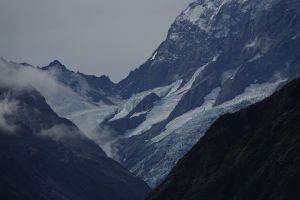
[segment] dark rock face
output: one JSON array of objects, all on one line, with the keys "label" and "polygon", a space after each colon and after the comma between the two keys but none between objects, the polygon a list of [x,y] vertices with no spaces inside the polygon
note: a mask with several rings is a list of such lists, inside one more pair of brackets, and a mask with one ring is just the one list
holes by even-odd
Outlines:
[{"label": "dark rock face", "polygon": [[144,121],[145,121],[146,117],[145,114],[142,115],[134,117],[126,117],[111,121],[106,120],[99,126],[102,127],[108,127],[114,133],[115,137],[117,137],[124,134],[127,130],[130,130],[135,128]]},{"label": "dark rock face", "polygon": [[227,114],[218,119],[211,127],[206,134],[179,162],[166,179],[147,199],[180,200],[187,199],[191,200],[195,199],[220,200],[234,199],[238,200],[265,199],[300,199],[300,193],[298,188],[300,184],[300,127],[298,122],[300,119],[300,79],[293,81],[270,97],[263,101],[238,112],[233,114]]},{"label": "dark rock face", "polygon": [[127,131],[135,128],[139,125],[146,120],[146,116],[148,111],[150,111],[153,107],[156,101],[160,100],[160,97],[158,96],[154,93],[150,93],[150,94],[144,97],[125,117],[118,119],[110,121],[109,120],[109,119],[105,120],[100,126],[106,126],[112,130],[116,136],[116,137],[122,135]]},{"label": "dark rock face", "polygon": [[161,99],[160,98],[160,97],[154,93],[151,93],[145,97],[129,114],[127,115],[131,116],[135,113],[139,113],[145,111],[151,110],[153,107],[155,102]]},{"label": "dark rock face", "polygon": [[[13,200],[16,199],[54,199],[62,200],[97,199],[120,200],[135,199],[143,199],[149,190],[148,186],[142,181],[129,173],[126,169],[122,167],[116,162],[107,157],[105,153],[93,142],[84,136],[72,122],[57,116],[46,103],[45,99],[37,92],[32,89],[23,91],[7,89],[0,89],[0,102],[7,101],[7,105],[16,102],[17,108],[14,112],[9,112],[2,116],[9,125],[14,126],[10,130],[3,128],[3,122],[0,126],[0,198]],[[4,109],[10,107],[4,104]]]},{"label": "dark rock face", "polygon": [[[185,94],[174,110],[170,117],[172,119],[196,107],[200,106],[203,102],[203,98],[214,88],[221,86],[221,90],[215,104],[218,105],[233,98],[238,95],[244,92],[245,88],[254,83],[262,83],[274,79],[278,76],[285,77],[291,80],[299,75],[299,55],[294,50],[300,48],[299,38],[293,39],[300,29],[299,14],[300,5],[296,1],[291,0],[287,1],[247,1],[244,3],[237,1],[232,1],[222,6],[214,21],[210,22],[214,28],[207,35],[198,34],[200,44],[202,46],[199,51],[209,51],[209,54],[213,52],[218,56],[215,62],[209,64],[202,75],[194,84],[194,88]],[[202,59],[212,57],[205,52],[200,52],[197,54],[202,54]],[[268,4],[273,7],[268,10],[263,10],[263,3]],[[226,78],[226,73],[232,76]],[[200,5],[204,1],[198,1]],[[225,34],[219,36],[221,33]]]}]

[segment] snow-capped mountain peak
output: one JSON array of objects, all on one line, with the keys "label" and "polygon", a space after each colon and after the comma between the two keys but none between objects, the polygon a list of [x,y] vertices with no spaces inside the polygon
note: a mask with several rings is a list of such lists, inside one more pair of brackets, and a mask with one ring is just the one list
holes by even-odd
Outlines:
[{"label": "snow-capped mountain peak", "polygon": [[[175,23],[180,23],[187,22],[197,26],[206,33],[210,35],[214,35],[216,37],[226,37],[231,26],[232,26],[241,20],[238,15],[242,15],[242,13],[249,13],[253,18],[262,12],[266,12],[266,11],[271,9],[273,5],[279,2],[279,0],[242,0],[218,0],[214,1],[208,0],[198,0],[198,1],[191,3],[176,19]],[[222,12],[226,10],[236,13],[236,15],[232,14],[228,14],[228,12]],[[220,34],[221,29],[224,33]],[[239,9],[233,9],[237,7]]]},{"label": "snow-capped mountain peak", "polygon": [[66,71],[67,70],[66,66],[61,63],[60,61],[56,60],[52,61],[52,62],[48,64],[49,65],[43,68],[47,69],[60,69]]}]

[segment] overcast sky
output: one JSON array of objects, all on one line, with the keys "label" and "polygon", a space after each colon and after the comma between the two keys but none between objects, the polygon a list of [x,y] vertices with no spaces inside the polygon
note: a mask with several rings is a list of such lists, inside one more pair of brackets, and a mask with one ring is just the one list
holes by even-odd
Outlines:
[{"label": "overcast sky", "polygon": [[175,18],[188,4],[192,0],[0,0],[0,56],[12,61],[21,62],[27,62],[34,65],[45,66],[52,60],[57,59],[73,70],[78,70],[88,74],[103,75],[101,74],[109,75],[113,81],[118,81],[126,76],[130,71],[137,67],[145,61],[165,38],[169,27]]}]

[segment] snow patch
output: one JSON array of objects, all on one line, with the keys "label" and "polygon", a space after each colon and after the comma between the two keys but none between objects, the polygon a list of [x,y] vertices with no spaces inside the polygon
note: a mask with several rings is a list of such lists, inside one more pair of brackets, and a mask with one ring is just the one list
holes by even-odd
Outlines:
[{"label": "snow patch", "polygon": [[172,33],[169,35],[169,39],[175,41],[179,39],[180,37],[178,33]]},{"label": "snow patch", "polygon": [[[271,9],[273,5],[277,3],[280,0],[263,0],[259,1],[241,0],[213,0],[215,1],[209,0],[199,0],[192,3],[177,17],[176,22],[181,22],[186,21],[197,26],[201,29],[210,34],[214,28],[220,30],[214,35],[217,37],[227,36],[228,29],[229,24],[225,22],[231,17],[225,13],[221,13],[222,8],[230,3],[235,3],[240,4],[241,10],[242,13],[250,12],[252,18],[256,17],[258,12],[260,12]],[[222,20],[217,20],[217,17],[220,13],[221,15]],[[216,22],[219,24],[214,24]]]},{"label": "snow patch", "polygon": [[196,23],[199,19],[199,17],[203,14],[206,9],[204,6],[200,5],[198,6],[197,6],[193,8],[189,8],[183,13],[186,15],[186,19],[193,23]]},{"label": "snow patch", "polygon": [[192,86],[196,79],[205,69],[210,63],[208,63],[204,65],[197,70],[196,71],[193,75],[191,79],[181,88],[177,91],[178,94],[188,91]]},{"label": "snow patch", "polygon": [[156,58],[157,54],[157,52],[155,52],[151,58],[151,60],[154,60]]},{"label": "snow patch", "polygon": [[259,53],[257,54],[252,58],[247,61],[248,62],[253,62],[263,57],[263,55]]},{"label": "snow patch", "polygon": [[142,115],[146,114],[150,111],[146,110],[148,111],[138,112],[137,112],[131,115],[130,118],[138,117]]},{"label": "snow patch", "polygon": [[256,47],[258,40],[257,36],[254,40],[244,46],[245,49],[248,49]]},{"label": "snow patch", "polygon": [[238,67],[237,69],[229,70],[222,73],[221,78],[221,82],[222,86],[227,80],[233,80],[239,69]]},{"label": "snow patch", "polygon": [[187,9],[175,20],[179,22],[182,21],[188,21],[193,24],[197,25],[198,27],[206,32],[210,32],[212,22],[220,11],[223,6],[231,0],[219,0],[215,1],[206,0],[199,2],[195,2],[189,5]]},{"label": "snow patch", "polygon": [[292,40],[296,40],[300,35],[300,31],[299,33],[293,36],[292,39]]},{"label": "snow patch", "polygon": [[177,94],[184,93],[190,89],[191,87],[192,89],[193,84],[199,75],[205,70],[207,66],[213,62],[216,62],[219,56],[219,55],[215,56],[214,56],[211,61],[202,66],[197,70],[196,71],[193,75],[191,79],[181,88],[177,91]]}]

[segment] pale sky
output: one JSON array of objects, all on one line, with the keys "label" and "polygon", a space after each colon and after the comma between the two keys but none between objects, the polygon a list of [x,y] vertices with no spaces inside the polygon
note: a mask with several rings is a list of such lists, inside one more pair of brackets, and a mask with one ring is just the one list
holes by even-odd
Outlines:
[{"label": "pale sky", "polygon": [[0,57],[17,62],[27,62],[34,65],[44,66],[56,58],[68,67],[73,70],[89,74],[102,75],[109,75],[112,80],[116,82],[126,77],[130,70],[135,69],[150,57],[153,52],[164,39],[171,24],[179,13],[187,7],[191,0],[0,0]]}]

